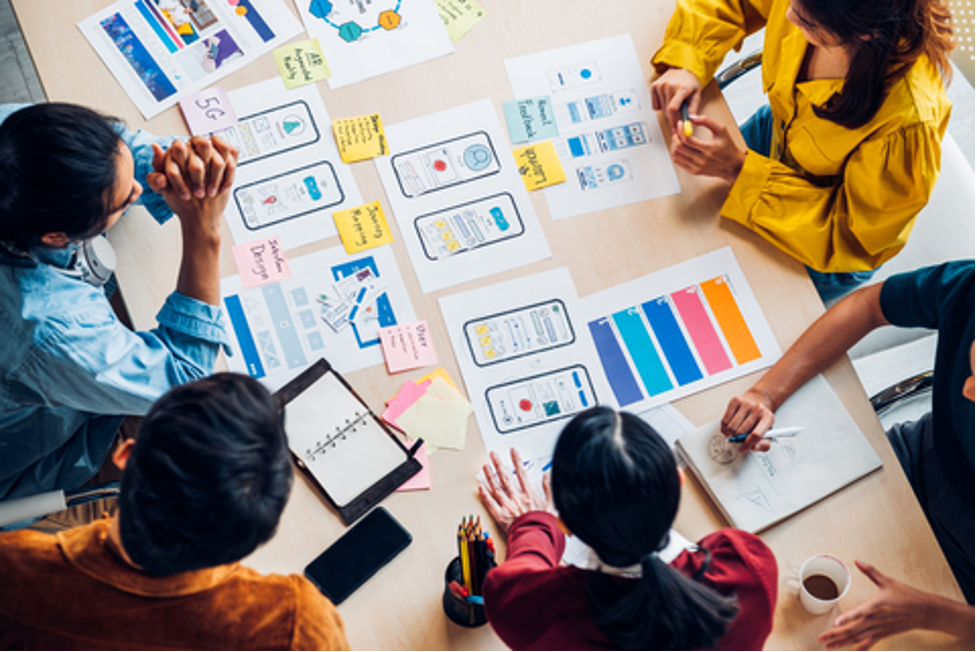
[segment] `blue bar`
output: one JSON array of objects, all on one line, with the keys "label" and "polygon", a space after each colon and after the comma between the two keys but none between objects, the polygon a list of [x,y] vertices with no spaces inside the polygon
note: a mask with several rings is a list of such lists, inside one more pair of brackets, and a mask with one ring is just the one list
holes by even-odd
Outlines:
[{"label": "blue bar", "polygon": [[679,385],[684,385],[702,378],[702,374],[665,296],[654,300],[642,304],[642,308],[662,349],[674,375]]},{"label": "blue bar", "polygon": [[637,310],[632,308],[612,314],[614,321],[649,396],[653,396],[668,390],[673,387],[662,362],[656,350],[649,334]]},{"label": "blue bar", "polygon": [[239,0],[238,7],[244,7],[246,12],[244,16],[248,21],[262,40],[267,42],[275,38],[275,34],[265,22],[249,0]]},{"label": "blue bar", "polygon": [[224,301],[232,327],[235,332],[249,375],[254,378],[259,379],[266,375],[244,314],[239,297],[235,295],[229,295]]},{"label": "blue bar", "polygon": [[159,23],[148,7],[144,4],[143,0],[138,0],[135,5],[138,11],[142,14],[146,21],[163,43],[171,54],[178,51],[178,47],[172,40]]},{"label": "blue bar", "polygon": [[606,318],[589,322],[589,327],[607,378],[618,402],[622,407],[638,401],[642,399],[642,394],[614,334],[610,324]]},{"label": "blue bar", "polygon": [[262,287],[262,293],[270,313],[272,321],[282,347],[283,355],[289,368],[292,369],[305,366],[307,363],[296,328],[288,309],[280,284],[275,283]]}]

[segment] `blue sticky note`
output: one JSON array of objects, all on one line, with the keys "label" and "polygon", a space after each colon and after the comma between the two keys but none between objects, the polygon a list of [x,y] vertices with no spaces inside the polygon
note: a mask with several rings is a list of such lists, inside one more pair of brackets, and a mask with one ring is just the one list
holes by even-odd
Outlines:
[{"label": "blue sticky note", "polygon": [[551,99],[545,95],[540,97],[511,101],[503,103],[503,109],[511,140],[513,144],[551,139],[559,135],[558,129]]}]

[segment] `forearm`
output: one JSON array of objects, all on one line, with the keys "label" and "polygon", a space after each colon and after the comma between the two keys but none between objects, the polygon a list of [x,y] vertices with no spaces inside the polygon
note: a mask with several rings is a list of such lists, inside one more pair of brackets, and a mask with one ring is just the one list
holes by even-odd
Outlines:
[{"label": "forearm", "polygon": [[221,238],[219,232],[200,228],[194,224],[184,221],[181,225],[183,229],[183,253],[176,290],[185,295],[211,305],[218,305],[220,300],[219,281],[219,261]]},{"label": "forearm", "polygon": [[774,412],[790,396],[806,382],[829,366],[872,330],[888,323],[883,315],[879,299],[881,283],[853,292],[825,313],[806,330],[781,358],[750,390],[769,398]]},{"label": "forearm", "polygon": [[944,632],[970,642],[975,641],[975,611],[973,606],[937,595],[927,594],[927,604],[925,605],[927,628]]}]

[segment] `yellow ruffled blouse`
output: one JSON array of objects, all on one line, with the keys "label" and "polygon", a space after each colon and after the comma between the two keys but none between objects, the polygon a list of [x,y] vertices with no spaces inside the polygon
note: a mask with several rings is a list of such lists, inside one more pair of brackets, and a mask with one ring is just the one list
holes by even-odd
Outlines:
[{"label": "yellow ruffled blouse", "polygon": [[750,151],[721,211],[723,216],[743,224],[807,266],[824,273],[872,270],[897,254],[906,243],[918,212],[925,206],[940,171],[941,140],[947,126],[951,109],[937,68],[924,55],[888,89],[881,108],[868,124],[852,130],[816,116],[813,108],[824,104],[843,87],[843,79],[795,82],[808,45],[801,31],[786,18],[789,0],[680,0],[666,31],[664,44],[651,61],[660,72],[667,67],[685,68],[697,76],[704,86],[710,82],[728,50],[740,46],[744,37],[766,25],[761,79],[775,119],[769,158]]}]

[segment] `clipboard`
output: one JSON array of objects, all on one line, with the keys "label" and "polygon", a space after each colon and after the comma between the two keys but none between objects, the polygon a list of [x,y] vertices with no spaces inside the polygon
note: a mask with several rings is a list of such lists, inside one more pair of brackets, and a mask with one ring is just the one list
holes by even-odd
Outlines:
[{"label": "clipboard", "polygon": [[274,398],[284,416],[290,451],[297,466],[312,482],[338,512],[346,525],[353,523],[421,470],[422,464],[413,457],[423,440],[418,439],[410,450],[369,407],[342,376],[324,359],[320,359],[274,394]]}]

